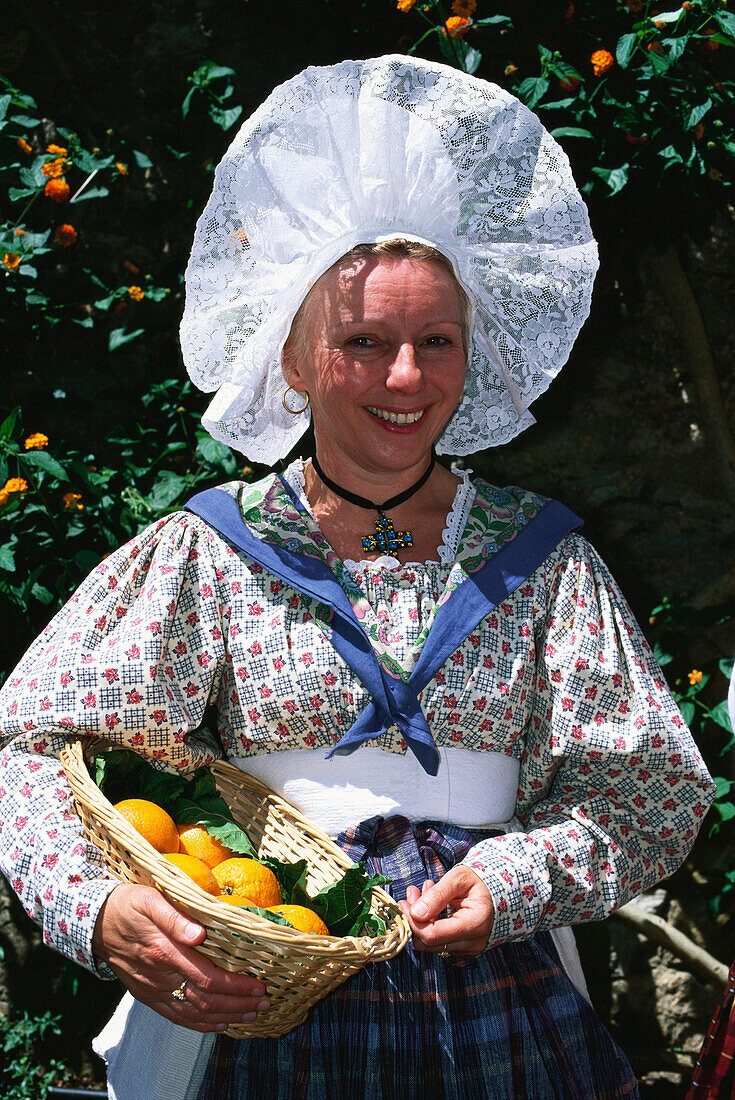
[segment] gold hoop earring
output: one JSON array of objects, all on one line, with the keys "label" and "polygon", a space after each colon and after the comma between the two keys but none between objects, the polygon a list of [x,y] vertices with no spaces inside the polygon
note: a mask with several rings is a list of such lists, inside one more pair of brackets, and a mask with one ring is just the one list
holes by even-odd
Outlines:
[{"label": "gold hoop earring", "polygon": [[310,404],[310,399],[309,395],[305,390],[302,395],[305,397],[305,402],[302,408],[296,409],[290,408],[286,400],[289,392],[298,393],[290,385],[283,394],[282,399],[282,403],[285,410],[290,414],[296,416],[305,412],[308,408]]}]

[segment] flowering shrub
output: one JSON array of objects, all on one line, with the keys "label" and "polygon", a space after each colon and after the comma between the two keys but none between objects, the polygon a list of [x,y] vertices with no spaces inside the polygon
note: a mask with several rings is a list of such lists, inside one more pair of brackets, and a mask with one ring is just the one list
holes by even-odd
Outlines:
[{"label": "flowering shrub", "polygon": [[[715,759],[727,756],[735,749],[735,738],[725,697],[734,662],[717,645],[715,631],[735,618],[735,603],[697,609],[674,601],[667,596],[651,613],[650,624],[660,636],[654,647],[654,654],[665,672],[683,717],[692,730],[699,745],[708,750],[708,755]],[[715,774],[717,793],[705,830],[711,838],[726,829],[723,851],[729,851],[732,843],[732,829],[735,822],[735,781]],[[710,908],[714,917],[719,914],[728,895],[735,896],[735,872],[730,859],[718,872],[709,897]],[[693,647],[698,653],[698,665],[684,674],[677,672]]]},{"label": "flowering shrub", "polygon": [[685,208],[689,233],[710,225],[716,209],[726,201],[735,163],[735,123],[732,57],[735,44],[735,17],[721,0],[686,0],[667,9],[648,0],[573,3],[563,0],[528,6],[512,0],[493,5],[491,17],[476,18],[484,3],[452,8],[463,21],[461,39],[448,35],[445,9],[440,0],[426,0],[418,5],[397,4],[412,24],[418,15],[428,27],[410,49],[411,53],[436,41],[444,58],[455,66],[506,86],[533,110],[569,152],[576,179],[589,199],[597,235],[631,233],[637,247],[652,236],[670,239]]},{"label": "flowering shrub", "polygon": [[5,672],[94,565],[106,554],[135,535],[143,527],[180,506],[199,488],[250,472],[227,447],[211,438],[199,425],[199,412],[191,384],[171,379],[153,386],[143,398],[144,416],[135,434],[112,436],[103,457],[59,447],[50,432],[25,432],[20,409],[15,409],[0,426],[0,608],[5,625],[2,642],[6,648],[0,667]]},{"label": "flowering shrub", "polygon": [[[114,180],[129,173],[127,167],[117,160],[112,145],[113,134],[107,134],[108,149],[86,150],[74,132],[57,126],[56,132],[64,144],[44,141],[41,119],[37,115],[35,101],[0,76],[0,171],[4,172],[11,216],[0,222],[0,254],[9,308],[17,313],[15,325],[27,323],[32,333],[38,331],[45,323],[73,325],[91,329],[108,321],[104,316],[112,304],[125,297],[128,287],[110,288],[103,273],[96,274],[79,263],[75,275],[78,298],[64,301],[52,289],[58,278],[56,252],[69,250],[78,245],[80,233],[73,210],[79,203],[107,198]],[[169,292],[167,288],[156,286],[151,275],[135,300],[161,301]],[[108,346],[110,351],[143,333],[142,327],[134,335],[121,328],[110,332]],[[133,150],[132,157],[141,166],[151,165],[146,155]]]}]

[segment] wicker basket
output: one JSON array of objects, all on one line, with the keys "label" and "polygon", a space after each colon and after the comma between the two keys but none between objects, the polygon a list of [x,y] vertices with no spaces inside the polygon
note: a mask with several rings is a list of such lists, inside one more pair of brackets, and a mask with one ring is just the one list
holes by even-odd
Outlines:
[{"label": "wicker basket", "polygon": [[[251,974],[264,982],[272,1007],[251,1023],[232,1025],[227,1033],[235,1038],[284,1035],[304,1020],[309,1008],[368,963],[391,959],[403,949],[411,932],[400,910],[384,890],[373,888],[371,911],[386,919],[387,933],[377,938],[306,935],[215,899],[159,854],[113,807],[93,781],[87,766],[110,742],[74,738],[60,756],[75,799],[76,808],[89,839],[103,852],[107,869],[122,881],[156,886],[176,907],[206,927],[206,939],[196,950],[226,970]],[[307,859],[307,888],[310,894],[339,879],[353,861],[321,831],[267,787],[228,763],[216,762],[211,769],[217,788],[229,807],[234,820],[245,829],[259,854],[287,861]]]}]

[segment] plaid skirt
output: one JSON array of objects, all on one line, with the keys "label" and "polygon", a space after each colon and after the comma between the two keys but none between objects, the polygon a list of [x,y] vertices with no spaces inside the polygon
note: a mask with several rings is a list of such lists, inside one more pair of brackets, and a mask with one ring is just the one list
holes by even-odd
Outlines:
[{"label": "plaid skirt", "polygon": [[[409,946],[395,959],[366,967],[312,1009],[306,1022],[282,1038],[237,1040],[218,1036],[197,1100],[428,1100],[605,1100],[639,1097],[636,1080],[629,1063],[594,1012],[563,972],[550,934],[543,933],[529,941],[497,947],[461,966]],[[369,872],[390,875],[392,896],[403,900],[408,885],[422,886],[427,877],[435,881],[490,833],[428,823],[413,825],[404,817],[373,818],[342,834],[338,841],[352,859],[365,862]]]},{"label": "plaid skirt", "polygon": [[691,1083],[684,1100],[730,1100],[735,1094],[735,962],[730,969],[727,989],[710,1023],[694,1069]]}]

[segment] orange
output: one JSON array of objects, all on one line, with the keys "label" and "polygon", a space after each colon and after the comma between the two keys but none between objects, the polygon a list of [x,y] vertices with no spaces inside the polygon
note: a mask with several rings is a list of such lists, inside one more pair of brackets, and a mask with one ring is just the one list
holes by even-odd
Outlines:
[{"label": "orange", "polygon": [[276,877],[272,871],[256,860],[239,857],[235,857],[218,864],[212,872],[219,885],[219,893],[248,898],[252,904],[265,908],[282,902],[282,894]]},{"label": "orange", "polygon": [[206,892],[216,896],[219,892],[219,887],[210,868],[203,861],[184,853],[164,853],[164,858],[182,871]]},{"label": "orange", "polygon": [[117,802],[114,807],[159,853],[179,851],[179,839],[177,827],[168,813],[155,803],[143,799],[132,798]]},{"label": "orange", "polygon": [[234,852],[210,835],[202,825],[178,825],[180,851],[200,859],[211,868],[233,856]]},{"label": "orange", "polygon": [[299,905],[283,904],[268,907],[269,911],[281,915],[295,928],[306,933],[322,935],[329,935],[329,929],[317,914],[308,908]]},{"label": "orange", "polygon": [[236,906],[250,906],[253,904],[249,898],[238,896],[237,895],[219,894],[217,896],[217,900]]}]

